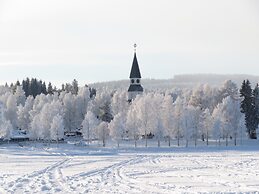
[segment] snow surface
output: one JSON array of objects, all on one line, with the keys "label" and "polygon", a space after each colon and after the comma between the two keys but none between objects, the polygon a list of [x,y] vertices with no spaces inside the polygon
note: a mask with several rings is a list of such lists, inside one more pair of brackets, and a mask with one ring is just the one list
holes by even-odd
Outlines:
[{"label": "snow surface", "polygon": [[234,147],[214,146],[201,146],[197,148],[174,147],[170,148],[166,147],[156,148],[155,143],[147,148],[141,147],[135,148],[123,145],[118,149],[111,146],[107,148],[95,147],[70,144],[50,144],[38,143],[4,144],[0,145],[0,193],[200,193],[257,193],[259,189],[259,141],[254,141],[253,145],[246,145]]}]

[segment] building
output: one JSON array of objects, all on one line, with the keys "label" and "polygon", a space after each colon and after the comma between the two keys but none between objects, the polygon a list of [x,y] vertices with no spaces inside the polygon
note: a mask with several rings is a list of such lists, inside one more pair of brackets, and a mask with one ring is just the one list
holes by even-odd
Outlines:
[{"label": "building", "polygon": [[132,65],[130,75],[130,85],[128,91],[128,101],[130,102],[135,99],[138,94],[142,94],[143,92],[143,87],[141,85],[141,75],[140,71],[136,54],[136,43],[134,46],[134,56]]}]

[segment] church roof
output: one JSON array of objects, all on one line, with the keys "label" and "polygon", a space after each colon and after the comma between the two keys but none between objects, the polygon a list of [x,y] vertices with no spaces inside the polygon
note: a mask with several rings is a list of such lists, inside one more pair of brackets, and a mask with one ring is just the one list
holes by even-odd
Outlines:
[{"label": "church roof", "polygon": [[140,70],[139,67],[136,55],[136,53],[134,53],[134,57],[131,70],[130,77],[131,78],[141,78]]},{"label": "church roof", "polygon": [[143,92],[143,87],[140,85],[130,85],[130,88],[129,86],[128,92],[134,92],[132,91],[136,92],[134,91],[139,92]]}]

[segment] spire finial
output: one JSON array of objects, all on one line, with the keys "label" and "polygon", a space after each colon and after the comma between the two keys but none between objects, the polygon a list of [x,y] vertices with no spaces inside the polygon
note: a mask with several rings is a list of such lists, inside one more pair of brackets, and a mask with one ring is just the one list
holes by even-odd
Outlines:
[{"label": "spire finial", "polygon": [[134,47],[134,51],[136,54],[136,49],[137,45],[135,42]]}]

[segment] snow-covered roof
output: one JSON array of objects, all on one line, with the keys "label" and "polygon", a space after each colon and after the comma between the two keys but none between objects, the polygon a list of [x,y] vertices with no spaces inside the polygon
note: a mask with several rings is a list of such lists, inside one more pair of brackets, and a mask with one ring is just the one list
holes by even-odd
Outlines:
[{"label": "snow-covered roof", "polygon": [[18,139],[28,138],[29,137],[25,130],[12,130],[11,133],[10,138],[15,139],[13,138]]}]

